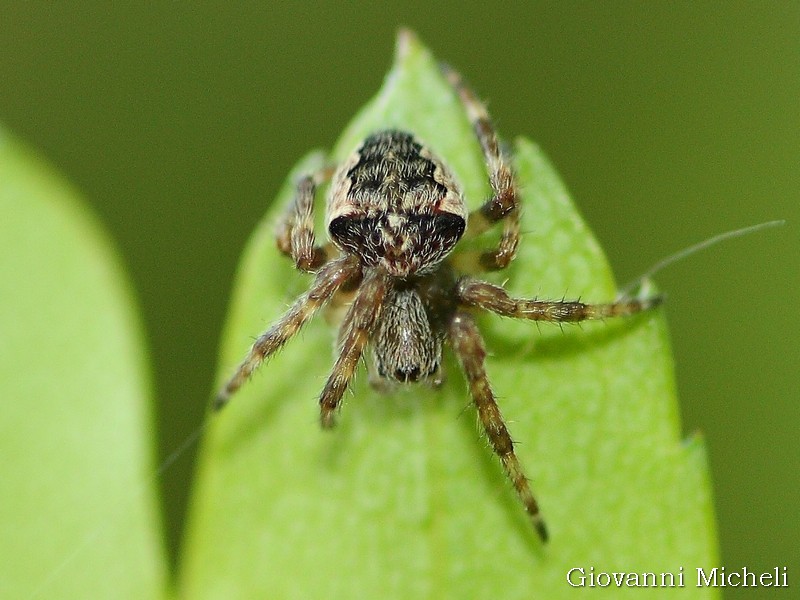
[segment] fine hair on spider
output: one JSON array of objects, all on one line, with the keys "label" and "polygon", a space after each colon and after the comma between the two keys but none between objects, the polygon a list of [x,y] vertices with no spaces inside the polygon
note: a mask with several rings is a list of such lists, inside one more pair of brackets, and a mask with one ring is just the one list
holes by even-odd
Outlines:
[{"label": "fine hair on spider", "polygon": [[[326,304],[347,308],[338,329],[336,362],[319,397],[321,427],[331,428],[345,392],[365,351],[369,351],[368,369],[370,384],[383,391],[401,384],[424,382],[435,386],[441,382],[442,347],[450,346],[463,370],[481,425],[540,538],[546,542],[548,533],[485,371],[486,348],[472,313],[480,311],[531,321],[576,322],[636,314],[659,305],[661,298],[623,298],[603,305],[564,300],[546,301],[511,297],[503,288],[475,277],[482,272],[502,270],[514,260],[520,236],[520,202],[515,177],[485,108],[458,73],[444,64],[441,70],[463,105],[482,149],[493,196],[471,213],[452,171],[413,133],[399,130],[378,130],[364,139],[356,150],[338,167],[326,167],[302,177],[276,231],[278,249],[293,260],[297,269],[316,274],[312,284],[274,325],[258,337],[243,362],[216,396],[215,408],[221,409],[266,358],[275,353]],[[316,188],[331,181],[326,208],[327,244],[316,243],[313,211]],[[498,243],[482,251],[457,249],[456,242],[476,236],[495,226],[502,227]]]}]

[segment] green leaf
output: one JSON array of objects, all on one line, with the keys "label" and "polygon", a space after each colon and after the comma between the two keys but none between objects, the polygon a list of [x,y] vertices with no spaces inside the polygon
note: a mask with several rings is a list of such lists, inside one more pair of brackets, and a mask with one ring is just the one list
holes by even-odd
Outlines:
[{"label": "green leaf", "polygon": [[152,452],[151,390],[145,365],[146,352],[134,301],[119,261],[107,239],[71,188],[0,129],[0,390],[0,489],[0,595],[4,598],[163,598],[166,586],[166,570],[154,487]]},{"label": "green leaf", "polygon": [[[259,371],[223,412],[214,416],[204,445],[184,557],[181,590],[186,598],[560,598],[574,593],[565,580],[568,570],[677,572],[684,566],[687,586],[681,597],[715,597],[714,590],[694,587],[694,567],[713,567],[716,551],[711,500],[702,440],[681,441],[669,345],[663,314],[658,311],[632,319],[563,328],[500,319],[486,314],[480,321],[491,354],[486,367],[551,531],[551,543],[541,546],[498,462],[478,432],[465,383],[452,359],[446,364],[448,381],[440,392],[418,386],[387,397],[371,390],[360,373],[333,432],[319,430],[316,399],[332,364],[332,333],[320,317]],[[616,291],[606,260],[549,164],[535,145],[521,139],[513,147],[523,197],[523,237],[518,258],[510,269],[491,277],[517,295],[547,297],[578,295],[588,301],[609,301]],[[397,61],[382,90],[346,130],[333,155],[340,160],[368,133],[392,126],[414,131],[453,167],[473,208],[489,195],[485,165],[465,113],[428,52],[411,36],[401,36]],[[239,362],[255,335],[264,330],[311,281],[277,253],[272,235],[274,220],[293,194],[292,180],[324,159],[317,153],[300,163],[250,242],[243,257],[221,353],[220,383]]]}]

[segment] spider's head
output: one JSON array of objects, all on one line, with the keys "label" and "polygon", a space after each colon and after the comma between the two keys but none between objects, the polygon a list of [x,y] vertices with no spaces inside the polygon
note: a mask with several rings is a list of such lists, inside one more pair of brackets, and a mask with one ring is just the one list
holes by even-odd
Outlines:
[{"label": "spider's head", "polygon": [[393,288],[387,295],[382,315],[377,324],[372,339],[372,358],[377,376],[391,383],[408,384],[426,380],[437,375],[440,367],[442,351],[442,335],[432,326],[423,301],[418,291],[413,286],[403,289]]}]

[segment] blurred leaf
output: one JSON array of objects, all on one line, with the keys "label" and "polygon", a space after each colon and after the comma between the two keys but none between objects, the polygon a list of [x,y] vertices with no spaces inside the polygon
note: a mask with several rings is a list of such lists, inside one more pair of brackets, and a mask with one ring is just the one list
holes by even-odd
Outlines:
[{"label": "blurred leaf", "polygon": [[107,239],[67,184],[23,149],[0,128],[0,369],[0,457],[0,595],[4,598],[164,598],[166,573],[152,472],[151,396],[144,343],[133,297],[118,260]]},{"label": "blurred leaf", "polygon": [[[318,429],[316,399],[332,364],[332,336],[321,317],[269,362],[213,421],[203,451],[185,551],[180,591],[187,598],[561,598],[573,594],[565,576],[572,566],[600,571],[675,572],[685,566],[688,585],[681,596],[715,597],[715,591],[692,586],[693,568],[716,564],[713,516],[702,441],[681,442],[668,338],[662,313],[656,312],[638,318],[562,329],[484,316],[481,322],[491,354],[487,368],[550,529],[552,542],[541,547],[497,461],[478,433],[466,386],[453,360],[447,364],[448,382],[439,393],[420,386],[386,397],[370,391],[361,372],[333,433]],[[523,241],[513,267],[491,278],[518,295],[548,297],[577,294],[589,302],[613,299],[616,289],[604,257],[541,151],[522,139],[515,144],[515,162],[524,196]],[[367,134],[381,128],[398,127],[414,131],[454,168],[473,207],[489,195],[485,165],[463,109],[439,73],[433,58],[415,39],[407,39],[381,92],[347,128],[333,155],[340,160]],[[230,374],[253,340],[310,282],[274,250],[273,222],[293,193],[292,180],[323,160],[314,154],[299,165],[244,252],[223,344],[220,381]]]}]

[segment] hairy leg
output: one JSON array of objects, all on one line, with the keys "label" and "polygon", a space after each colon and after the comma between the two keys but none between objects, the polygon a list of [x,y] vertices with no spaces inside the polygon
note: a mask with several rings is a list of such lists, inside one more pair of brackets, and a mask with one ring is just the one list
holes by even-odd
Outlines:
[{"label": "hairy leg", "polygon": [[298,181],[295,194],[287,208],[276,230],[276,242],[280,251],[293,259],[297,268],[303,271],[315,271],[326,262],[335,254],[335,250],[331,244],[320,246],[315,243],[313,208],[316,188],[330,179],[335,169],[331,166],[326,166],[313,173],[306,175]]},{"label": "hairy leg", "polygon": [[574,322],[632,315],[655,307],[661,304],[663,299],[659,296],[644,299],[628,298],[606,304],[588,304],[577,301],[541,301],[534,299],[513,298],[501,287],[482,281],[465,278],[457,283],[457,293],[460,303],[467,306],[480,308],[502,316],[539,321],[566,322]]},{"label": "hairy leg", "polygon": [[503,231],[498,246],[493,250],[481,252],[462,252],[453,257],[453,262],[459,270],[468,272],[491,271],[505,268],[514,258],[519,240],[519,199],[512,170],[502,151],[487,111],[484,105],[464,81],[459,73],[446,65],[442,65],[442,70],[447,79],[454,88],[464,106],[482,148],[488,168],[493,197],[469,215],[465,237],[473,237],[482,233],[497,223],[503,220]]},{"label": "hairy leg", "polygon": [[388,275],[376,269],[365,275],[354,301],[347,313],[341,327],[339,339],[339,354],[319,399],[321,426],[326,429],[334,426],[335,413],[350,382],[376,322],[380,316],[388,286]]},{"label": "hairy leg", "polygon": [[547,541],[548,535],[535,498],[515,452],[513,443],[490,386],[484,367],[486,352],[482,337],[471,315],[465,312],[457,312],[450,325],[449,336],[452,346],[468,380],[470,391],[482,425],[494,451],[499,457],[506,473],[513,485],[531,521],[542,541]]},{"label": "hairy leg", "polygon": [[336,291],[350,279],[358,274],[360,267],[358,260],[351,256],[346,256],[327,263],[319,271],[310,289],[300,297],[276,323],[256,340],[248,354],[235,373],[218,393],[214,403],[214,409],[221,409],[264,360],[277,351],[307,323],[322,306],[333,296]]}]

